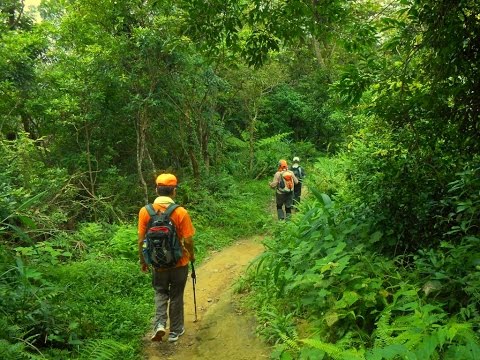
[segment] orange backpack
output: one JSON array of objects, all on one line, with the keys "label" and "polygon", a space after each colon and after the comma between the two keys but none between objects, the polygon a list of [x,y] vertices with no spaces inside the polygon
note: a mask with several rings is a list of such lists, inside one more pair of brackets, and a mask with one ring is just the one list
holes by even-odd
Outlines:
[{"label": "orange backpack", "polygon": [[290,170],[285,170],[281,172],[280,182],[279,180],[278,188],[280,192],[287,193],[293,192],[294,188],[293,172],[289,171]]}]

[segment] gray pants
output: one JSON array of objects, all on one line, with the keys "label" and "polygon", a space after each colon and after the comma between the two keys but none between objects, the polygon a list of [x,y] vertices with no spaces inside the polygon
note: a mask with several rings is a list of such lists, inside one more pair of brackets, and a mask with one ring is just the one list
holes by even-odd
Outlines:
[{"label": "gray pants", "polygon": [[170,320],[170,332],[180,333],[184,326],[184,305],[183,296],[188,274],[188,265],[185,266],[169,269],[162,271],[153,271],[153,281],[152,281],[155,292],[155,299],[156,311],[154,321],[154,329],[159,323],[166,327],[167,319],[167,307],[168,309],[168,316]]},{"label": "gray pants", "polygon": [[[291,215],[291,211],[293,204],[293,196],[294,196],[293,192],[287,193],[278,193],[277,191],[276,196],[276,205],[278,217],[279,220],[284,220],[286,215],[288,219]],[[284,213],[283,207],[285,207],[285,211]]]}]

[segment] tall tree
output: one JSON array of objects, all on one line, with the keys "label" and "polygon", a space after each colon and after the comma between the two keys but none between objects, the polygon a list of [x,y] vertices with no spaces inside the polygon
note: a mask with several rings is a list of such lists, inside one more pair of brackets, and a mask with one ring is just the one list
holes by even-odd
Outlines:
[{"label": "tall tree", "polygon": [[45,40],[42,36],[42,30],[34,26],[32,18],[25,13],[23,1],[9,0],[0,4],[0,41],[2,45],[0,49],[0,115],[1,121],[0,129],[4,135],[15,136],[15,132],[25,131],[33,138],[39,137],[35,119],[29,111],[28,106],[32,88],[35,86],[35,67],[45,47]]}]

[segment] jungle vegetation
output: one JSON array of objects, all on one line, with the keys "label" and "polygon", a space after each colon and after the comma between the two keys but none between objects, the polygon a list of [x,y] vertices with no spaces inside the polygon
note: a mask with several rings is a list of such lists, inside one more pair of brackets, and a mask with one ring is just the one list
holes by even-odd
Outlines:
[{"label": "jungle vegetation", "polygon": [[[141,359],[141,338],[150,325],[152,293],[147,278],[138,276],[135,221],[139,208],[153,199],[155,175],[170,170],[180,178],[179,201],[190,210],[197,229],[196,244],[199,262],[209,250],[221,248],[240,237],[267,233],[266,250],[238,285],[259,322],[258,331],[273,347],[272,359],[480,359],[480,2],[473,0],[101,0],[43,0],[38,8],[39,18],[27,8],[24,0],[4,0],[0,5],[0,355],[4,359]],[[296,154],[307,169],[308,196],[290,222],[277,223],[267,211],[272,194],[266,185],[281,158],[291,159]]]}]

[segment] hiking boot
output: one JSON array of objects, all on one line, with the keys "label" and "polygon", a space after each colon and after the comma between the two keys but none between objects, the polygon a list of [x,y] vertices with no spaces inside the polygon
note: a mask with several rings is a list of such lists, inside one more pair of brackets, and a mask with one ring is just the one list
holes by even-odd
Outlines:
[{"label": "hiking boot", "polygon": [[180,336],[182,336],[185,332],[185,328],[181,328],[183,329],[181,331],[177,333],[178,332],[170,332],[168,339],[169,342],[174,342],[178,340]]},{"label": "hiking boot", "polygon": [[155,328],[154,333],[151,338],[151,341],[162,341],[162,338],[165,334],[165,328],[162,324],[158,324]]}]

